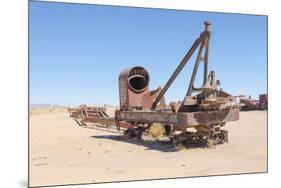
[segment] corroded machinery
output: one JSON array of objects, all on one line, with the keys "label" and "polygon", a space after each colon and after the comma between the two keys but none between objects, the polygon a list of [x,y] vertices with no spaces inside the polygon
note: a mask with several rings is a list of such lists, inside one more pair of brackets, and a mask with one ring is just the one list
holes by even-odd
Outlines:
[{"label": "corroded machinery", "polygon": [[[153,102],[159,94],[161,90],[161,87],[155,90],[151,91],[149,89],[149,84],[150,78],[148,73],[146,69],[142,67],[138,66],[130,69],[126,69],[121,72],[119,76],[119,88],[120,106],[120,110],[139,109],[151,109]],[[164,99],[162,99],[161,102],[162,106],[164,101]]]},{"label": "corroded machinery", "polygon": [[240,98],[240,110],[243,111],[260,110],[267,110],[268,102],[268,98],[267,94],[260,94],[259,96],[259,100],[251,99],[251,96],[248,97],[250,98],[246,98],[244,97]]},{"label": "corroded machinery", "polygon": [[[74,119],[81,124],[85,124],[89,122],[116,126],[119,131],[124,128],[124,133],[128,138],[135,137],[140,138],[149,131],[150,127],[156,124],[162,126],[165,130],[165,135],[169,137],[174,144],[182,143],[189,144],[206,144],[210,142],[215,143],[223,143],[228,141],[228,136],[227,131],[221,128],[229,121],[235,121],[239,119],[239,108],[236,102],[236,98],[219,88],[220,81],[216,80],[214,71],[208,71],[208,60],[209,42],[211,34],[211,24],[205,21],[205,29],[195,41],[163,88],[160,87],[155,90],[150,90],[149,86],[150,78],[148,71],[144,68],[139,66],[123,70],[119,76],[119,93],[120,105],[119,109],[115,111],[115,117],[109,117],[102,108],[81,106],[83,107],[69,110]],[[167,91],[173,82],[198,48],[198,52],[190,82],[185,96],[183,100],[178,102],[170,102],[170,104],[166,105],[164,96]],[[204,64],[204,71],[202,81],[201,87],[195,87],[195,81],[200,62]]]}]

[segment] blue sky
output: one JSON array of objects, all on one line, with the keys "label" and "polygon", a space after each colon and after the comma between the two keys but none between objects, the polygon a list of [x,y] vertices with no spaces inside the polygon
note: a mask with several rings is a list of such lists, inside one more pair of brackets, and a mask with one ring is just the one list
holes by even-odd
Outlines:
[{"label": "blue sky", "polygon": [[[217,79],[221,80],[222,88],[233,95],[245,94],[257,98],[259,94],[267,92],[267,17],[261,16],[186,11],[103,6],[30,1],[29,35],[30,93],[30,103],[44,103],[64,105],[93,104],[119,104],[118,77],[122,69],[138,65],[145,67],[150,75],[150,88],[155,89],[159,86],[163,87],[188,50],[204,28],[203,22],[208,19],[212,24],[212,33],[209,54],[209,70],[215,70]],[[167,101],[182,100],[187,90],[193,67],[196,54],[194,56],[184,69],[165,95]],[[201,82],[201,71],[196,82],[198,86]]]}]

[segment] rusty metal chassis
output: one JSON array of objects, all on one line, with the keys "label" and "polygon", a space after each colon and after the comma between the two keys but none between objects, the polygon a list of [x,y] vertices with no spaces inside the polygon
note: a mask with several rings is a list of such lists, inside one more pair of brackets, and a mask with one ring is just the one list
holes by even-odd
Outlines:
[{"label": "rusty metal chassis", "polygon": [[[152,110],[145,111],[141,110],[127,111],[123,111],[117,110],[115,113],[115,117],[93,117],[87,116],[81,117],[73,117],[79,121],[83,124],[88,123],[97,123],[108,126],[110,125],[114,125],[118,128],[116,129],[120,131],[120,127],[126,128],[130,127],[134,125],[143,124],[150,124],[155,123],[170,124],[185,127],[194,127],[204,125],[221,124],[228,121],[235,121],[239,119],[239,109],[225,109],[223,110],[206,111],[190,112],[177,112],[179,113],[168,111],[150,111]],[[82,110],[81,113],[85,114]]]},{"label": "rusty metal chassis", "polygon": [[228,121],[235,121],[239,119],[239,109],[226,109],[224,110],[207,111],[189,112],[181,112],[177,113],[168,111],[146,111],[140,110],[142,111],[115,111],[115,115],[117,129],[120,121],[124,121],[136,124],[137,123],[149,124],[154,123],[170,124],[185,127],[194,127],[204,125],[221,124]]},{"label": "rusty metal chassis", "polygon": [[[82,125],[92,126],[88,123],[98,123],[107,127],[111,125],[115,126],[119,132],[123,127],[124,133],[129,138],[135,137],[140,138],[143,133],[148,127],[154,123],[161,123],[163,126],[168,125],[173,125],[173,131],[180,131],[179,135],[174,132],[169,134],[169,137],[175,146],[181,143],[187,143],[190,145],[203,144],[205,145],[211,139],[213,143],[222,143],[228,141],[227,131],[219,129],[224,125],[225,122],[231,121],[235,121],[239,119],[239,109],[232,108],[234,109],[215,110],[211,111],[185,112],[157,111],[151,110],[145,111],[141,110],[125,111],[115,110],[115,117],[92,117],[88,115],[83,117],[79,115],[73,118]],[[201,130],[194,133],[192,133],[185,130],[190,127],[193,127],[198,130]],[[85,109],[80,111],[81,114],[89,114],[91,113],[86,113]],[[207,128],[203,132],[202,128]]]}]

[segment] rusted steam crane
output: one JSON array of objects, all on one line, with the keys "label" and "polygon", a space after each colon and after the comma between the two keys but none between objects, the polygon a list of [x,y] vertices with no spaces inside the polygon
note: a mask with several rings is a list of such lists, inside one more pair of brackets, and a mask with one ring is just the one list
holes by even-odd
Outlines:
[{"label": "rusted steam crane", "polygon": [[[98,123],[106,125],[116,125],[117,129],[125,128],[124,134],[130,137],[136,137],[141,138],[142,134],[155,124],[160,124],[165,128],[166,134],[175,144],[180,143],[194,144],[199,143],[207,143],[210,141],[213,143],[222,143],[228,141],[227,131],[220,129],[229,121],[235,121],[239,119],[239,109],[235,102],[235,97],[232,96],[218,88],[220,81],[215,79],[215,71],[208,72],[208,60],[209,42],[211,34],[211,24],[205,21],[205,29],[196,40],[181,62],[163,88],[160,87],[155,90],[149,90],[150,77],[146,69],[140,66],[133,67],[122,71],[119,76],[119,85],[120,109],[115,111],[115,117],[111,118],[107,116],[104,109],[95,107],[82,106],[77,109],[69,109],[71,116],[82,125],[88,122],[94,123]],[[198,47],[198,53],[187,92],[184,98],[181,102],[172,102],[168,105],[165,104],[164,96],[168,89],[194,53]],[[200,62],[204,64],[203,82],[201,87],[195,87],[194,83]],[[193,127],[193,132],[188,129]]]}]

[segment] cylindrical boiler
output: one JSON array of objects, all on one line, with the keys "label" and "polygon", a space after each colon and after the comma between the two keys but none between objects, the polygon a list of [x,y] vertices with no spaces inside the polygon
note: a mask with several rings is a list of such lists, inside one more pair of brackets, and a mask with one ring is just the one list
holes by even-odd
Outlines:
[{"label": "cylindrical boiler", "polygon": [[143,106],[143,96],[148,93],[149,93],[149,75],[146,69],[140,66],[137,66],[132,68],[123,70],[120,74],[119,77],[119,89],[120,105],[120,109],[123,110],[131,108],[142,108]]}]

